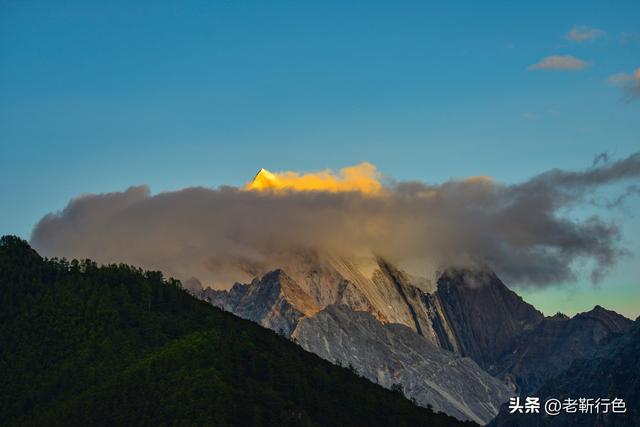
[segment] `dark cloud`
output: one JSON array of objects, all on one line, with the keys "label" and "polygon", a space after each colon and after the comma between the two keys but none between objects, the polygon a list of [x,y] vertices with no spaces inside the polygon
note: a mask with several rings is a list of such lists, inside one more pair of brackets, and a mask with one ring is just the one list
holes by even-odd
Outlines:
[{"label": "dark cloud", "polygon": [[[574,280],[582,265],[587,265],[593,281],[598,281],[625,251],[618,244],[620,231],[617,225],[597,216],[582,218],[571,214],[571,209],[589,202],[602,187],[630,181],[632,189],[640,177],[640,152],[614,162],[602,156],[589,169],[577,172],[554,169],[517,185],[500,184],[483,177],[449,181],[438,185],[415,182],[394,183],[379,194],[308,192],[258,192],[229,187],[215,189],[193,188],[152,195],[146,186],[132,187],[123,192],[82,196],[72,200],[63,211],[45,216],[32,231],[32,244],[45,255],[88,258],[103,262],[125,262],[156,269],[193,283],[225,287],[237,280],[244,280],[267,267],[275,267],[287,254],[311,249],[349,257],[374,253],[398,262],[420,259],[436,268],[477,265],[489,266],[512,283],[542,285]],[[628,190],[612,200],[613,205],[622,196],[636,190]]]},{"label": "dark cloud", "polygon": [[609,161],[609,157],[608,153],[604,152],[603,152],[594,157],[593,164],[592,162],[592,167],[597,167],[600,162],[605,163],[606,163]]}]

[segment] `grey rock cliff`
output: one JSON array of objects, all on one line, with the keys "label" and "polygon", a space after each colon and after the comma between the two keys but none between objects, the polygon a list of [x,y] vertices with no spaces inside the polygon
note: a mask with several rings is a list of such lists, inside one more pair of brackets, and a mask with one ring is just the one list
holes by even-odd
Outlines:
[{"label": "grey rock cliff", "polygon": [[501,404],[510,397],[510,391],[504,384],[481,369],[473,360],[439,348],[407,326],[396,324],[382,324],[368,313],[354,311],[345,306],[329,306],[312,317],[302,319],[291,337],[304,348],[328,360],[351,366],[361,375],[389,389],[399,383],[405,395],[423,406],[431,405],[434,409],[454,416],[462,420],[471,420],[484,425],[493,418]]},{"label": "grey rock cliff", "polygon": [[200,292],[199,296],[224,309],[291,337],[306,349],[330,361],[353,366],[367,378],[389,388],[396,384],[401,386],[405,394],[424,406],[431,405],[436,409],[465,420],[470,420],[483,424],[491,420],[512,392],[506,385],[489,375],[472,360],[447,350],[436,341],[441,335],[431,326],[436,324],[439,332],[453,334],[448,322],[443,319],[439,300],[435,299],[429,304],[430,295],[413,285],[405,274],[379,259],[380,268],[374,271],[372,279],[366,279],[352,265],[345,262],[335,262],[333,270],[325,265],[306,274],[301,269],[293,270],[301,285],[281,269],[271,272],[249,284],[235,284],[229,292],[208,290]]},{"label": "grey rock cliff", "polygon": [[[197,295],[217,306],[298,340],[303,347],[333,361],[354,366],[366,377],[388,387],[397,383],[421,405],[429,404],[459,418],[486,422],[496,415],[500,404],[511,393],[525,393],[536,389],[550,378],[568,368],[575,359],[592,356],[595,346],[629,327],[630,320],[599,307],[571,318],[559,315],[547,318],[510,289],[492,272],[480,270],[450,270],[443,273],[431,284],[426,285],[379,257],[368,267],[369,274],[348,260],[330,256],[308,253],[283,260],[285,268],[268,273],[248,284],[236,284],[228,291],[204,290]],[[502,384],[488,376],[487,372],[502,380]]]},{"label": "grey rock cliff", "polygon": [[301,318],[315,314],[319,310],[312,299],[282,270],[276,270],[265,275],[259,280],[254,280],[250,285],[235,284],[229,292],[221,291],[201,292],[200,297],[215,305],[246,319],[254,321],[266,327],[288,336],[292,333]]}]

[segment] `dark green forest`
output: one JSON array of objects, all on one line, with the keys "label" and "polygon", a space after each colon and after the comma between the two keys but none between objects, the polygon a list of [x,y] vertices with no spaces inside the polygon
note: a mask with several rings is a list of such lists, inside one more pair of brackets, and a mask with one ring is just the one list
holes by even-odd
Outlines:
[{"label": "dark green forest", "polygon": [[0,239],[0,426],[95,425],[214,426],[444,426],[461,424],[457,420],[414,405],[398,392],[392,392],[367,381],[348,369],[332,365],[273,332],[227,313],[194,298],[176,280],[163,278],[162,274],[121,264],[101,266],[91,261],[44,259],[23,240],[10,235]]}]

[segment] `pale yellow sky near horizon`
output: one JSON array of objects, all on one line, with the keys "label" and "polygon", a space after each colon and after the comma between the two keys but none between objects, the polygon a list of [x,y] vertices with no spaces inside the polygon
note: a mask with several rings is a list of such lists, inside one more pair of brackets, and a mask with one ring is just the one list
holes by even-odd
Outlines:
[{"label": "pale yellow sky near horizon", "polygon": [[[552,316],[558,312],[565,314],[571,317],[578,313],[589,311],[596,305],[600,305],[606,309],[615,311],[632,320],[640,316],[640,288],[630,286],[600,286],[594,285],[588,289],[575,285],[563,285],[545,288],[514,289],[525,301],[531,304],[548,316]],[[635,289],[634,293],[630,294],[629,289]]]}]

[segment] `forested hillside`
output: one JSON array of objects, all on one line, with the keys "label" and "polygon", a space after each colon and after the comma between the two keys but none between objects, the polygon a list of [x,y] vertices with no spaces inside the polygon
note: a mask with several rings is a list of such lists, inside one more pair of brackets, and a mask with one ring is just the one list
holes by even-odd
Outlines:
[{"label": "forested hillside", "polygon": [[414,405],[397,392],[391,392],[361,378],[348,369],[334,366],[270,331],[197,300],[182,289],[178,281],[164,279],[159,272],[148,272],[125,265],[99,266],[91,261],[44,260],[24,240],[6,235],[0,241],[0,425],[189,425],[314,426],[318,425],[373,426],[459,425],[455,419]]}]

